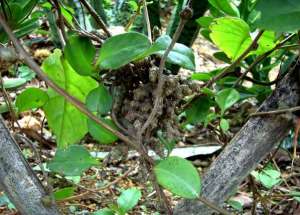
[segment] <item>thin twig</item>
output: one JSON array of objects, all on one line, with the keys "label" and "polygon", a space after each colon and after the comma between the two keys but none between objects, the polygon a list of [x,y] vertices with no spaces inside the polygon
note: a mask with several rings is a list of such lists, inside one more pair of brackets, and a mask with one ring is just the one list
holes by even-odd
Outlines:
[{"label": "thin twig", "polygon": [[285,108],[271,111],[263,112],[258,112],[250,114],[249,117],[264,116],[279,114],[282,114],[295,112],[299,110],[300,110],[300,106],[296,106],[296,107],[289,108]]},{"label": "thin twig", "polygon": [[149,15],[147,7],[147,1],[145,0],[143,0],[143,4],[144,8],[143,6],[145,20],[147,28],[147,32],[148,38],[152,44],[152,38],[151,25],[149,17]]},{"label": "thin twig", "polygon": [[253,204],[251,208],[251,214],[254,215],[256,214],[257,202],[258,201],[257,196],[257,190],[254,179],[253,180],[253,176],[249,175],[248,178],[249,178],[250,186],[252,192]]},{"label": "thin twig", "polygon": [[[173,48],[181,33],[188,19],[185,18],[181,16],[179,24],[175,32],[172,40],[169,46],[162,57],[160,63],[158,73],[159,78],[158,82],[154,104],[154,106],[148,118],[142,127],[138,132],[137,137],[138,142],[141,142],[142,136],[145,131],[149,126],[155,118],[156,114],[158,111],[163,101],[163,87],[165,82],[165,78],[163,74],[163,72],[167,58],[169,54]],[[189,8],[185,8],[182,13],[184,13],[184,10],[192,10]]]},{"label": "thin twig", "polygon": [[[179,26],[178,26],[171,42],[161,59],[159,68],[158,73],[159,77],[158,84],[155,97],[154,105],[153,109],[145,123],[139,131],[138,130],[137,137],[137,142],[142,150],[146,150],[143,144],[142,137],[143,134],[155,118],[158,111],[163,101],[163,88],[165,80],[165,78],[163,74],[163,72],[167,58],[170,52],[173,48],[181,33],[187,20],[192,16],[192,10],[188,7],[186,7],[181,13]],[[152,169],[152,165],[145,162],[145,164],[148,170],[149,170],[150,176],[151,181],[156,191],[156,192],[165,208],[167,213],[170,215],[172,214],[171,208],[170,208],[168,200],[165,195],[163,191],[156,181],[156,178]]]},{"label": "thin twig", "polygon": [[222,214],[226,215],[230,215],[230,213],[224,209],[219,207],[205,198],[200,196],[199,198],[198,196],[198,200],[200,201],[212,209]]},{"label": "thin twig", "polygon": [[285,43],[295,36],[295,34],[291,34],[286,38],[275,46],[275,47],[261,55],[256,58],[255,60],[248,68],[239,78],[235,83],[233,87],[236,87],[239,83],[242,79],[243,80],[246,76],[254,67],[255,66],[267,57],[276,50],[281,48]]},{"label": "thin twig", "polygon": [[[76,200],[84,198],[92,193],[97,193],[106,189],[118,183],[123,179],[129,175],[134,169],[136,167],[133,167],[128,170],[122,175],[116,178],[114,181],[110,182],[103,186],[99,188],[95,189],[91,189],[84,187],[80,186],[80,188],[87,190],[86,191],[82,193],[75,196],[72,196],[68,198],[63,199],[57,202],[63,202]],[[74,184],[77,186],[79,185]]]},{"label": "thin twig", "polygon": [[157,196],[160,201],[162,207],[163,206],[165,208],[166,212],[168,215],[172,215],[173,214],[172,209],[170,205],[169,201],[166,196],[163,190],[158,183],[154,172],[152,166],[144,162],[146,164],[146,168],[149,172],[150,177],[150,181],[151,181],[154,188]]},{"label": "thin twig", "polygon": [[39,66],[30,56],[25,50],[13,33],[8,25],[0,14],[0,23],[7,34],[13,43],[17,51],[27,65],[50,87],[54,89],[57,93],[61,95],[69,102],[75,106],[79,110],[87,116],[98,124],[112,133],[118,137],[131,147],[135,149],[149,162],[153,163],[152,157],[151,159],[146,152],[140,150],[136,143],[120,132],[116,130],[102,121],[85,107],[83,103],[68,93],[63,89],[56,84],[50,79],[45,75]]},{"label": "thin twig", "polygon": [[62,46],[63,47],[65,46],[67,39],[67,38],[65,30],[64,21],[64,16],[63,18],[62,14],[58,0],[51,0],[53,1],[53,5],[55,8],[57,13],[58,19],[58,26],[61,32],[61,36],[62,36],[61,40]]},{"label": "thin twig", "polygon": [[90,4],[85,0],[79,0],[84,6],[88,11],[94,19],[99,27],[106,33],[108,37],[111,37],[112,36],[105,24],[101,17],[98,14]]},{"label": "thin twig", "polygon": [[0,82],[1,90],[3,94],[4,100],[9,110],[10,115],[12,119],[12,130],[15,130],[14,122],[15,123],[18,125],[19,125],[17,119],[16,113],[15,113],[13,105],[10,97],[4,86],[4,81],[0,72]]},{"label": "thin twig", "polygon": [[141,15],[141,9],[143,2],[144,1],[140,1],[139,0],[137,9],[134,14],[134,15],[131,16],[129,20],[124,29],[125,29],[126,33],[128,31],[130,27],[134,22],[139,15]]},{"label": "thin twig", "polygon": [[255,38],[246,50],[239,56],[237,60],[236,60],[222,72],[216,76],[214,77],[205,84],[204,87],[211,87],[211,85],[222,78],[226,75],[234,70],[240,63],[250,52],[256,48],[257,48],[258,42],[258,41],[264,32],[264,30],[261,30],[257,35]]}]

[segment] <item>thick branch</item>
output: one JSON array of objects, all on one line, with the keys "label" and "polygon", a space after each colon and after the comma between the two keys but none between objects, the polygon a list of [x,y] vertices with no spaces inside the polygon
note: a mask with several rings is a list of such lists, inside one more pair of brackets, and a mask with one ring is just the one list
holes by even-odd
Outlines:
[{"label": "thick branch", "polygon": [[[285,136],[292,127],[292,113],[288,114],[278,115],[259,116],[251,118],[243,127],[214,162],[204,176],[203,181],[202,196],[215,203],[221,205],[232,195],[235,193],[239,185],[268,153],[272,151]],[[263,104],[258,111],[268,111],[277,109],[283,106],[288,107],[294,107],[298,105],[299,99],[299,87],[296,73],[299,73],[299,66],[297,66],[279,83],[277,88],[273,93]],[[213,212],[198,201],[187,201],[180,202],[176,207],[175,214],[186,215],[202,214],[203,215],[210,214]]]},{"label": "thick branch", "polygon": [[58,215],[59,213],[55,205],[51,204],[49,205],[45,205],[42,203],[42,199],[48,196],[46,192],[37,178],[31,169],[22,155],[22,153],[15,141],[14,141],[5,125],[0,114],[0,185],[21,214],[24,215]]}]

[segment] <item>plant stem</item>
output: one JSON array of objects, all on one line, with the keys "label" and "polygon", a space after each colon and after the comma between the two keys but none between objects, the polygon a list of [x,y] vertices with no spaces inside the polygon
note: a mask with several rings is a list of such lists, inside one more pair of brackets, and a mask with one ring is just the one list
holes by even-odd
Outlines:
[{"label": "plant stem", "polygon": [[88,0],[79,0],[84,6],[88,11],[94,19],[99,27],[106,33],[108,37],[111,37],[112,36],[105,24],[101,17],[98,14],[94,9],[89,3],[89,2],[86,1]]},{"label": "plant stem", "polygon": [[83,103],[68,93],[63,89],[56,84],[50,79],[45,75],[39,66],[30,56],[25,50],[13,33],[9,26],[8,26],[6,22],[0,14],[0,23],[10,39],[13,43],[17,52],[18,52],[20,58],[39,76],[49,87],[53,88],[56,92],[62,96],[69,102],[75,106],[79,110],[91,119],[104,128],[111,132],[122,140],[127,144],[138,151],[144,158],[150,162],[153,162],[152,158],[150,158],[146,152],[140,150],[136,143],[120,132],[111,127],[102,121],[85,107]]},{"label": "plant stem", "polygon": [[163,74],[163,72],[167,58],[169,54],[173,48],[181,33],[187,20],[188,19],[181,18],[178,26],[171,42],[161,59],[158,72],[158,83],[155,97],[154,106],[149,116],[144,124],[137,134],[137,138],[138,142],[141,142],[142,136],[143,134],[155,118],[156,114],[158,111],[163,101],[163,87],[165,82],[165,78]]},{"label": "plant stem", "polygon": [[147,1],[145,0],[143,0],[143,2],[144,8],[143,6],[145,20],[147,28],[147,32],[148,38],[152,44],[152,37],[151,30],[151,26],[149,18],[149,15],[147,7]]},{"label": "plant stem", "polygon": [[258,112],[250,114],[250,117],[263,116],[278,114],[282,114],[295,112],[300,110],[300,106],[295,106],[297,107],[288,108],[280,109],[271,111],[263,112]]},{"label": "plant stem", "polygon": [[237,60],[236,60],[222,72],[216,76],[214,77],[205,84],[204,87],[211,87],[213,84],[214,83],[222,78],[227,74],[233,71],[240,63],[250,52],[256,48],[258,44],[257,43],[260,38],[264,32],[264,30],[261,30],[257,35],[253,41],[245,51],[239,56]]},{"label": "plant stem", "polygon": [[222,214],[226,215],[230,215],[230,213],[224,209],[219,207],[213,203],[203,197],[199,196],[198,199],[200,201],[204,204],[211,208],[212,209]]},{"label": "plant stem", "polygon": [[248,73],[249,72],[260,62],[263,60],[276,50],[280,48],[288,41],[293,37],[295,36],[295,34],[291,34],[286,38],[275,46],[275,47],[261,55],[256,58],[255,60],[248,68],[239,78],[235,83],[233,87],[236,87],[242,79],[244,79]]}]

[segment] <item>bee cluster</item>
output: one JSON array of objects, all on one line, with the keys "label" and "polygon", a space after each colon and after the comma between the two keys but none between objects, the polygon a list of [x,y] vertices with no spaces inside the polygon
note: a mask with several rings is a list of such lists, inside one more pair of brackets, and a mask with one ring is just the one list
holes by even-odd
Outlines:
[{"label": "bee cluster", "polygon": [[[147,70],[143,70],[135,71],[134,76],[144,77],[137,82],[132,83],[128,80],[137,80],[127,75],[126,78],[127,81],[122,81],[123,89],[124,95],[123,93],[122,101],[118,103],[117,107],[114,107],[118,118],[128,130],[128,125],[131,125],[131,130],[136,134],[142,127],[148,118],[153,108],[157,92],[157,85],[159,77],[158,71],[158,67],[152,65]],[[190,80],[184,79],[178,75],[166,74],[167,72],[163,75],[165,79],[163,90],[163,96],[155,117],[144,134],[144,142],[157,152],[158,140],[155,136],[156,136],[157,131],[161,130],[165,134],[165,138],[172,140],[177,139],[180,135],[180,130],[178,124],[178,118],[176,112],[179,103],[184,97],[194,94],[198,89],[198,84]],[[138,76],[137,72],[141,72]]]}]

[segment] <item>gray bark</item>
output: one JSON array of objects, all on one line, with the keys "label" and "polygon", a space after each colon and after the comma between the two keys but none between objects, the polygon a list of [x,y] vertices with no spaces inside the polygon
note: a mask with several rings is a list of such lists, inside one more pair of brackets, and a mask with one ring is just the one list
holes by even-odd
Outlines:
[{"label": "gray bark", "polygon": [[[203,178],[202,196],[220,206],[232,195],[236,192],[240,184],[268,153],[284,138],[292,126],[292,114],[284,114],[280,115],[272,115],[260,117],[253,117],[249,119],[224,150],[217,158],[206,173]],[[268,111],[281,108],[293,107],[299,105],[299,93],[298,78],[299,68],[296,68],[280,82],[278,86],[273,93],[262,105],[258,111]],[[177,205],[174,214],[179,215],[194,215],[199,214],[204,215],[213,213],[210,209],[196,200],[184,200]]]},{"label": "gray bark", "polygon": [[5,125],[3,119],[0,114],[0,185],[14,205],[22,215],[58,215],[59,213],[55,205],[47,205],[47,206],[42,203],[42,198],[48,196],[42,185],[24,158],[17,144],[10,134],[9,131]]}]

